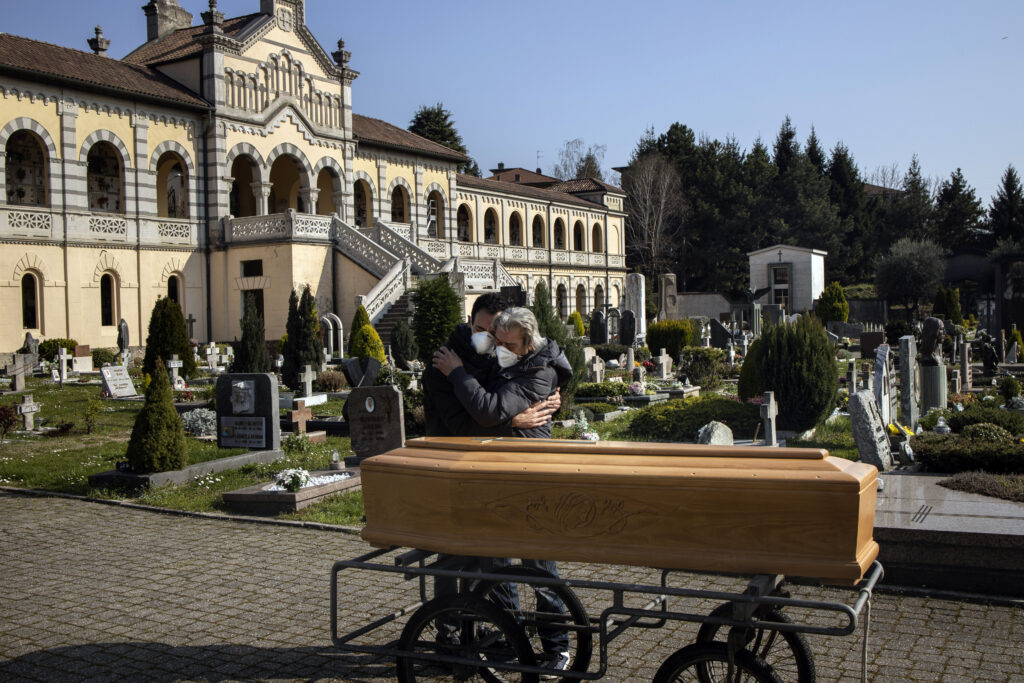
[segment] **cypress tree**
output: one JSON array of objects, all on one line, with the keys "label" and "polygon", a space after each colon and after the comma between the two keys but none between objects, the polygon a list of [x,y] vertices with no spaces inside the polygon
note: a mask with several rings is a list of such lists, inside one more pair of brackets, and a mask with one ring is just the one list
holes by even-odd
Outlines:
[{"label": "cypress tree", "polygon": [[135,420],[127,451],[127,458],[133,470],[140,473],[158,472],[182,469],[187,463],[187,450],[183,426],[173,403],[168,374],[162,359],[158,357],[154,361],[152,379],[145,393],[145,403]]},{"label": "cypress tree", "polygon": [[815,313],[823,322],[827,323],[832,321],[847,322],[849,314],[849,305],[845,297],[842,287],[838,281],[833,281],[824,290],[817,307]]},{"label": "cypress tree", "polygon": [[446,342],[455,328],[463,319],[464,306],[462,300],[449,283],[446,275],[443,274],[429,280],[421,281],[413,295],[413,302],[415,310],[413,318],[413,331],[420,358],[425,363],[429,363],[433,352]]},{"label": "cypress tree", "polygon": [[407,369],[407,363],[416,359],[419,351],[411,329],[405,320],[399,320],[395,325],[392,331],[391,338],[392,355],[395,364],[398,368],[403,370]]},{"label": "cypress tree", "polygon": [[[762,333],[755,370],[760,369],[760,387],[765,391],[773,391],[779,406],[778,420],[781,428],[801,431],[811,428],[824,418],[833,407],[838,386],[838,378],[833,349],[820,322],[812,315],[802,315],[796,324],[769,325]],[[745,394],[758,386],[754,377],[745,382]]]},{"label": "cypress tree", "polygon": [[289,296],[288,312],[286,324],[286,339],[282,349],[284,360],[282,368],[282,380],[288,387],[297,388],[300,384],[299,377],[302,371],[300,363],[301,359],[296,344],[300,336],[300,322],[298,308],[299,299],[294,289]]},{"label": "cypress tree", "polygon": [[581,337],[585,336],[586,332],[582,317],[578,311],[573,311],[568,318],[569,324],[573,325],[575,335]]},{"label": "cypress tree", "polygon": [[318,340],[319,326],[318,313],[310,285],[305,285],[299,303],[298,311],[300,327],[296,346],[300,360],[300,367],[308,364],[319,370],[321,366],[322,356],[321,347]]},{"label": "cypress tree", "polygon": [[143,364],[143,372],[153,377],[157,358],[171,359],[176,353],[183,363],[182,374],[187,377],[196,375],[196,366],[193,354],[188,340],[186,324],[179,305],[166,297],[157,300],[151,314],[146,342],[146,349]]},{"label": "cypress tree", "polygon": [[242,333],[242,338],[240,342],[235,344],[235,359],[232,365],[231,371],[237,373],[265,373],[270,371],[270,364],[267,354],[265,338],[264,323],[262,318],[258,313],[253,296],[249,294],[246,298],[246,303],[244,315],[240,322]]},{"label": "cypress tree", "polygon": [[544,282],[540,282],[535,289],[534,302],[530,307],[537,321],[540,334],[544,337],[555,341],[561,347],[565,347],[566,335],[565,326],[558,317],[551,302],[549,290]]}]

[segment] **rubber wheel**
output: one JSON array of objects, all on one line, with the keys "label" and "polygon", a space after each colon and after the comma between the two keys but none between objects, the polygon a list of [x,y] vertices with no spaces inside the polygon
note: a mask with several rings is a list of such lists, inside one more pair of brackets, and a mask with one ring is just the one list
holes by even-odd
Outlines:
[{"label": "rubber wheel", "polygon": [[[566,607],[567,615],[541,614],[536,609],[536,596],[528,581],[537,578],[555,578],[550,573],[530,567],[512,566],[503,568],[498,572],[515,578],[510,582],[481,581],[471,589],[472,594],[485,599],[512,616],[526,636],[536,657],[540,660],[545,656],[541,635],[544,631],[543,623],[571,623],[581,628],[568,630],[570,659],[567,671],[586,672],[592,656],[593,641],[587,613],[576,594],[565,585],[546,586],[553,591]],[[507,593],[503,596],[500,591],[510,584],[515,584],[519,602],[519,609],[510,609],[506,603]],[[579,681],[579,678],[565,677],[562,681]]]},{"label": "rubber wheel", "polygon": [[[803,634],[790,631],[778,631],[766,629],[746,628],[744,636],[745,648],[766,662],[784,683],[815,683],[816,673],[812,654]],[[729,631],[733,628],[719,624],[703,623],[699,629],[696,642],[727,641]],[[755,619],[766,622],[792,623],[781,611],[773,607],[761,606],[755,614]],[[717,607],[711,612],[711,616],[731,619],[733,604],[728,602]]]},{"label": "rubber wheel", "polygon": [[[513,665],[536,666],[537,661],[524,634],[511,617],[485,600],[471,595],[461,594],[437,598],[426,603],[415,612],[404,627],[399,642],[399,648],[411,654],[396,657],[396,676],[398,681],[405,683],[421,680],[454,679],[461,681],[487,681],[491,683],[538,683],[539,675],[489,668],[487,662]],[[477,661],[481,664],[456,664],[419,659],[416,654],[456,656]]]},{"label": "rubber wheel", "polygon": [[725,643],[711,642],[691,644],[677,651],[662,664],[653,678],[653,683],[663,683],[697,681],[703,683],[780,683],[780,679],[765,662],[746,650],[737,650],[734,657],[733,675],[729,678],[728,655],[728,647]]}]

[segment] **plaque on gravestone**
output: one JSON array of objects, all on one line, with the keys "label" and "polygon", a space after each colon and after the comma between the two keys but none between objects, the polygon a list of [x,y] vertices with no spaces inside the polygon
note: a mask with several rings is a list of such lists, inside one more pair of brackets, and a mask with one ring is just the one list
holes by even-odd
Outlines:
[{"label": "plaque on gravestone", "polygon": [[254,450],[278,450],[280,446],[280,429],[278,387],[276,377],[270,374],[256,373],[224,374],[218,377],[215,390],[218,426],[218,447],[242,447]]},{"label": "plaque on gravestone", "polygon": [[351,446],[355,456],[346,460],[346,466],[355,466],[366,458],[403,446],[405,441],[403,404],[401,391],[391,384],[382,386],[362,387],[353,388],[347,401]]},{"label": "plaque on gravestone", "polygon": [[111,398],[115,398],[132,397],[138,395],[126,368],[120,365],[110,365],[100,369],[104,389]]}]

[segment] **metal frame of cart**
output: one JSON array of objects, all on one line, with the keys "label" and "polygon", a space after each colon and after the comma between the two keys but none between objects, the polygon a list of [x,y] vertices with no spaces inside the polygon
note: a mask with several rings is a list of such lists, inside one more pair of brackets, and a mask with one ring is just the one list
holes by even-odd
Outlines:
[{"label": "metal frame of cart", "polygon": [[[742,593],[689,589],[669,586],[669,579],[675,570],[661,570],[661,585],[652,585],[546,577],[519,578],[515,581],[534,586],[549,586],[571,591],[575,588],[611,592],[612,602],[597,616],[588,616],[586,625],[563,621],[561,627],[586,633],[579,637],[597,635],[599,658],[597,671],[562,671],[557,674],[564,680],[598,680],[608,672],[608,644],[630,628],[660,628],[668,621],[685,621],[729,627],[728,645],[721,652],[727,652],[728,672],[726,680],[731,680],[734,666],[744,645],[740,633],[793,633],[840,636],[852,635],[862,622],[861,680],[866,682],[866,663],[870,624],[870,603],[874,588],[884,575],[882,565],[875,561],[859,585],[854,604],[796,599],[780,592],[784,576],[763,574],[753,576]],[[372,551],[350,560],[336,561],[331,571],[331,636],[335,647],[342,651],[363,653],[480,668],[481,660],[442,654],[422,654],[391,645],[358,644],[356,640],[406,615],[413,615],[426,605],[438,603],[429,599],[427,577],[453,577],[460,585],[480,582],[509,583],[509,574],[473,571],[450,567],[455,558],[427,563],[436,553],[392,547]],[[417,579],[419,600],[345,634],[339,634],[339,573],[353,569],[402,574],[406,580]],[[765,609],[780,609],[784,607],[834,613],[840,622],[833,626],[759,620]],[[720,610],[711,615],[671,610],[669,604],[672,598],[722,601],[731,605],[728,616]],[[551,670],[530,663],[487,661],[486,669],[538,675],[551,674]],[[628,594],[649,596],[647,604],[639,608],[625,606],[623,597]],[[390,565],[380,560],[389,553],[395,555]]]}]

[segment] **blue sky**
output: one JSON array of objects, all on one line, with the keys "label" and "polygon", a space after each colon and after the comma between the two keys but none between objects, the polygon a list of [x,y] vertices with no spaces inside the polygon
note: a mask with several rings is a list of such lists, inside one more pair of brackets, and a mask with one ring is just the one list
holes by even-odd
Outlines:
[{"label": "blue sky", "polygon": [[[959,165],[987,208],[1008,163],[1024,172],[1024,91],[1021,74],[1024,63],[1024,1],[737,2],[525,0],[513,3],[458,1],[432,3],[307,0],[307,21],[314,34],[330,52],[342,36],[360,75],[353,87],[354,111],[405,127],[418,106],[441,101],[452,113],[468,148],[485,172],[502,160],[507,166],[537,167],[549,171],[565,141],[578,137],[607,147],[605,167],[625,164],[639,136],[650,126],[660,133],[676,120],[711,137],[735,136],[745,148],[759,135],[770,144],[787,113],[804,141],[813,123],[826,149],[842,140],[864,172],[896,163],[903,172],[916,152],[926,175],[946,178]],[[0,30],[82,49],[97,23],[112,41],[111,55],[119,58],[145,39],[143,0],[41,0],[35,3],[8,3]],[[259,0],[221,0],[218,7],[230,16],[258,11]],[[208,6],[206,0],[180,0],[197,17]]]}]

